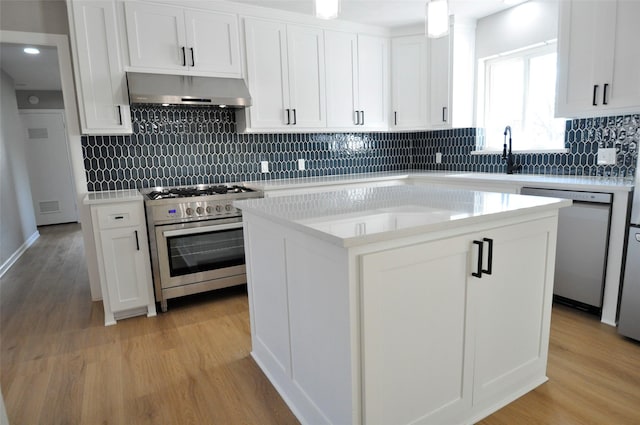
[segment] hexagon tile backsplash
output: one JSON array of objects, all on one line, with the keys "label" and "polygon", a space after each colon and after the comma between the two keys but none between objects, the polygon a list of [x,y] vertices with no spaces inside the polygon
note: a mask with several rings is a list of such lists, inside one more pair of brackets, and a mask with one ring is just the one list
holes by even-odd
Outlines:
[{"label": "hexagon tile backsplash", "polygon": [[[482,143],[483,130],[474,128],[400,133],[236,134],[235,110],[215,108],[141,106],[132,107],[133,134],[129,136],[82,136],[82,143],[85,167],[89,191],[247,181],[254,180],[416,169],[503,172],[505,167],[498,155],[471,155],[477,145]],[[640,142],[640,115],[635,115],[567,121],[566,146],[571,152],[564,154],[518,154],[518,158],[524,165],[523,172],[534,174],[561,174],[633,176]],[[597,166],[597,147],[615,147],[618,153],[616,166]],[[260,173],[260,161],[269,161],[269,173]],[[296,169],[299,158],[306,159],[306,170]],[[435,164],[435,152],[443,152],[443,163]]]}]

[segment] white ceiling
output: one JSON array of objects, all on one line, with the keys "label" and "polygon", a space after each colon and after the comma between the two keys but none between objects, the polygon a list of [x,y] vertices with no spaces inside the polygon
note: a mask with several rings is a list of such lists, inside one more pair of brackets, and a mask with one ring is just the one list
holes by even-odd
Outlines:
[{"label": "white ceiling", "polygon": [[39,55],[34,55],[24,54],[23,49],[27,45],[2,43],[0,46],[0,67],[14,79],[16,90],[61,90],[61,81],[58,64],[57,51],[56,47],[36,46],[41,52]]},{"label": "white ceiling", "polygon": [[[423,23],[425,18],[425,7],[427,0],[341,0],[341,9],[338,19],[371,25],[387,27],[396,27]],[[450,14],[471,18],[480,18],[508,8],[513,6],[505,4],[503,0],[449,0]],[[229,0],[234,2],[285,10],[310,15],[314,15],[314,0]],[[514,0],[521,3],[526,0]]]}]

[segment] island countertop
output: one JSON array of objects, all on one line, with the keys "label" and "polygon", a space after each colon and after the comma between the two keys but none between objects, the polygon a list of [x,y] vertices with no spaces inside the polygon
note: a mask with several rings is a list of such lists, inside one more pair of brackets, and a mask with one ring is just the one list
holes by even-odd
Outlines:
[{"label": "island countertop", "polygon": [[442,230],[537,212],[552,210],[571,205],[571,200],[475,191],[462,189],[403,185],[401,186],[356,188],[324,193],[317,193],[269,198],[235,201],[233,205],[247,213],[252,213],[294,228],[340,246],[347,247],[394,239],[420,233]]}]

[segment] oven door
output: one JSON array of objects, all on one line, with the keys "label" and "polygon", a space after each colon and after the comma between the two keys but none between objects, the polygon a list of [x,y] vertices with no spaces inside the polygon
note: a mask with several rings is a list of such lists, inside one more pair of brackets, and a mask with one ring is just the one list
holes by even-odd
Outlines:
[{"label": "oven door", "polygon": [[242,218],[234,218],[168,225],[156,226],[155,230],[158,252],[158,260],[161,284],[162,289],[234,276],[246,274],[242,222]]}]

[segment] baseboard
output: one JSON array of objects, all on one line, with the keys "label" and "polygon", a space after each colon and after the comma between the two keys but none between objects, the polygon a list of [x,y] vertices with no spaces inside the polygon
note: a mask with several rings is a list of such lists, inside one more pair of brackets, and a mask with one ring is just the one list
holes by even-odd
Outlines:
[{"label": "baseboard", "polygon": [[40,235],[37,229],[7,260],[0,266],[0,277],[2,277],[11,267],[34,242],[38,239]]}]

